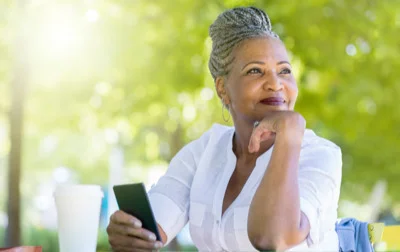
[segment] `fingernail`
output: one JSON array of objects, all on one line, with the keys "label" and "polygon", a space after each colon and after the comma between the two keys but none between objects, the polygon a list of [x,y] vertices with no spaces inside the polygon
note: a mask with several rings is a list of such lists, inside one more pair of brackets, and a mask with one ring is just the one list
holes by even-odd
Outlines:
[{"label": "fingernail", "polygon": [[156,241],[156,236],[153,234],[151,234],[148,236],[149,240],[154,241]]},{"label": "fingernail", "polygon": [[133,224],[136,228],[140,228],[142,225],[140,221],[135,220],[134,219]]},{"label": "fingernail", "polygon": [[157,242],[154,244],[154,248],[161,248],[163,246],[161,242]]}]

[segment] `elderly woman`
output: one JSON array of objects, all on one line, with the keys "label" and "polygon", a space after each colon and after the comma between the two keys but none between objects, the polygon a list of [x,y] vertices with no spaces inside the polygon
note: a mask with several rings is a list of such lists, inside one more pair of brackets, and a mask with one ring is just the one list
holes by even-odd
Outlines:
[{"label": "elderly woman", "polygon": [[341,179],[341,150],[334,144],[318,136],[310,130],[305,129],[306,123],[304,118],[294,110],[298,89],[284,44],[272,30],[269,18],[262,10],[252,7],[231,9],[220,14],[209,30],[213,43],[209,64],[210,73],[214,79],[217,94],[232,118],[235,127],[215,125],[198,139],[185,146],[172,160],[166,173],[150,191],[149,196],[162,238],[162,243],[155,240],[155,235],[141,227],[141,222],[120,210],[112,215],[108,231],[110,244],[115,251],[134,251],[158,249],[173,239],[184,226],[189,222],[191,236],[197,248],[202,251],[251,251],[257,249],[337,251],[339,246],[335,226]]}]

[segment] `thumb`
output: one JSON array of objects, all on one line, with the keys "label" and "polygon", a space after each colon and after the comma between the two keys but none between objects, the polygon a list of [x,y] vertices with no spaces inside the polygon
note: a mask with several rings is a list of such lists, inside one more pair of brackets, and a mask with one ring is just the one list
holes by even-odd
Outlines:
[{"label": "thumb", "polygon": [[260,142],[266,141],[267,140],[271,138],[275,133],[271,131],[265,131],[267,132],[263,132],[260,137]]}]

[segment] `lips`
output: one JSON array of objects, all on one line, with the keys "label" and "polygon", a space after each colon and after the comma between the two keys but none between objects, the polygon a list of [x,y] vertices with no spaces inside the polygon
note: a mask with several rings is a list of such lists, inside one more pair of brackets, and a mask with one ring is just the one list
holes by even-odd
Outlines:
[{"label": "lips", "polygon": [[259,102],[263,104],[265,105],[274,106],[280,106],[284,104],[285,102],[285,100],[281,97],[271,97],[264,99]]}]

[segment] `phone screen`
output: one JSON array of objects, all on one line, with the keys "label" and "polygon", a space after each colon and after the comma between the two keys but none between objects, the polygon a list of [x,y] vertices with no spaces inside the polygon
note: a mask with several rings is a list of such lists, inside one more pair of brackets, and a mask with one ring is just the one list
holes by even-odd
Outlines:
[{"label": "phone screen", "polygon": [[120,211],[121,210],[139,219],[142,223],[142,227],[154,233],[158,241],[162,241],[159,232],[157,224],[155,220],[147,194],[143,183],[138,183],[134,184],[117,185],[113,187],[113,188]]}]

